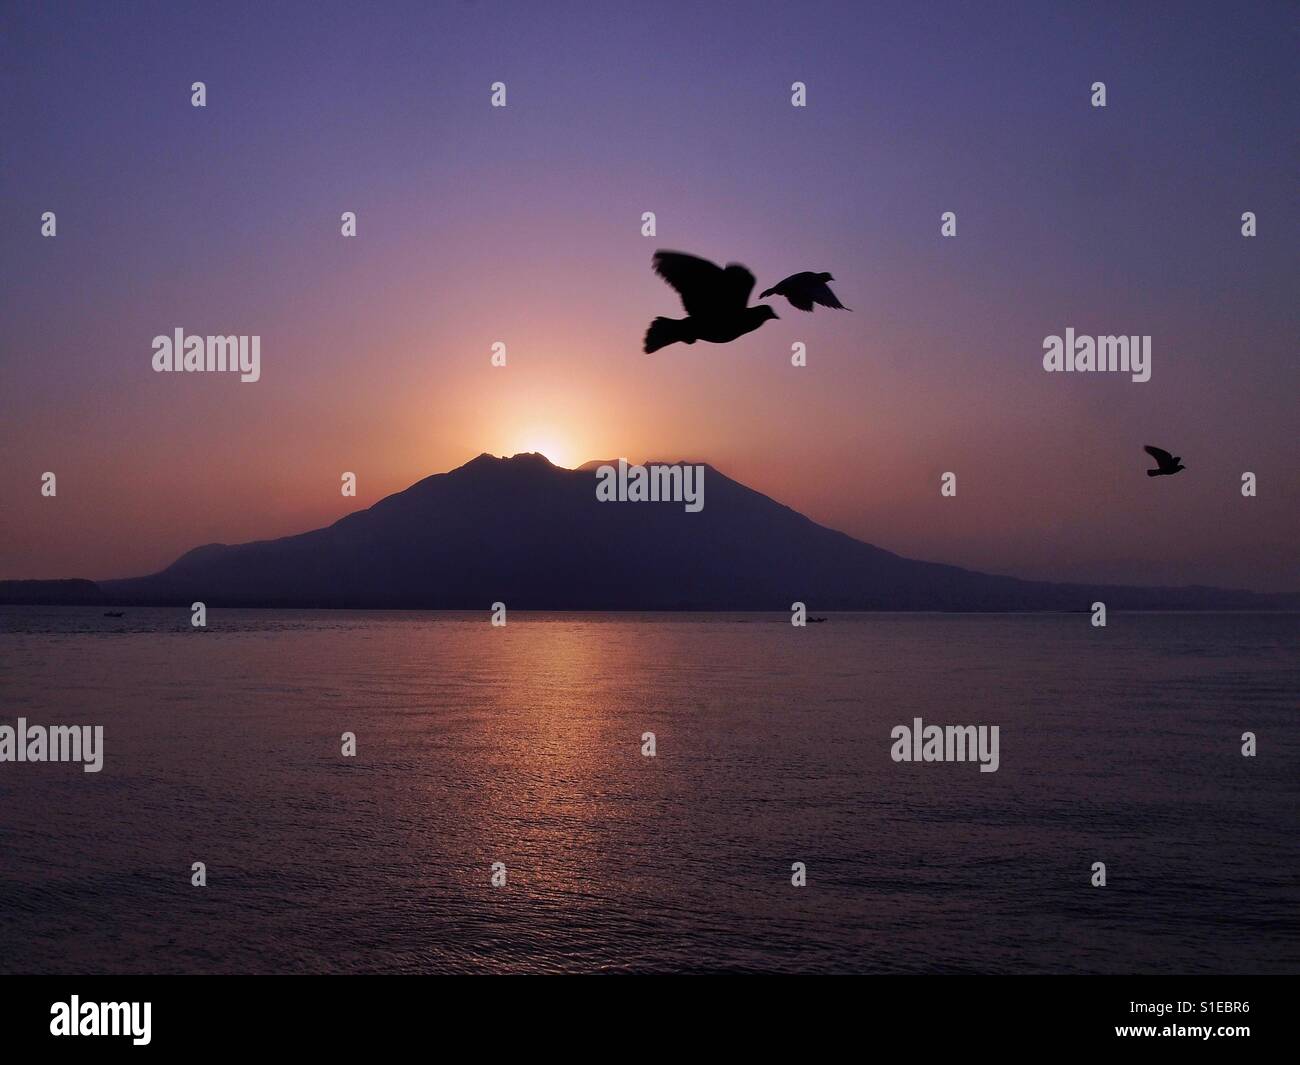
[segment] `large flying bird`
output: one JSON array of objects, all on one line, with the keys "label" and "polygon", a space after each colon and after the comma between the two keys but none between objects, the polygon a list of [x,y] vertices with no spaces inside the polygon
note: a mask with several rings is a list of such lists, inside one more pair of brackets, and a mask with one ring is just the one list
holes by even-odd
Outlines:
[{"label": "large flying bird", "polygon": [[760,298],[766,298],[773,295],[783,295],[795,308],[808,312],[812,312],[814,304],[836,309],[846,309],[826,284],[834,279],[830,273],[801,272],[787,277],[774,286],[761,293]]},{"label": "large flying bird", "polygon": [[769,305],[749,307],[748,301],[755,283],[754,275],[742,265],[733,262],[724,269],[709,261],[684,253],[660,250],[655,253],[652,263],[654,271],[679,293],[688,317],[681,319],[655,318],[648,328],[644,342],[644,352],[648,354],[676,342],[692,344],[699,340],[715,343],[727,343],[760,327],[765,321],[779,317]]}]

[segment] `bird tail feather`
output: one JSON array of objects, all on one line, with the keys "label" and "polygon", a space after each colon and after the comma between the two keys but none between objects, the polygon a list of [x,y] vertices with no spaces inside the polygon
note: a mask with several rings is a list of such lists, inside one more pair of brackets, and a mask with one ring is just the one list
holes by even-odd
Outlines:
[{"label": "bird tail feather", "polygon": [[684,339],[681,334],[678,321],[664,317],[656,317],[652,322],[647,330],[644,341],[644,353],[650,354],[666,346]]}]

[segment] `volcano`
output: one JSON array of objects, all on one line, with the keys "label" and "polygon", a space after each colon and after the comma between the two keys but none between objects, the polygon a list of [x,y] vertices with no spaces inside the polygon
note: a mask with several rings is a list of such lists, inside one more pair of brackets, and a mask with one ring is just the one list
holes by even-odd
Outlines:
[{"label": "volcano", "polygon": [[[602,502],[596,497],[597,462],[574,470],[556,467],[539,453],[500,458],[484,454],[449,472],[434,475],[321,529],[273,540],[196,547],[156,575],[97,583],[63,582],[62,598],[115,604],[274,607],[486,610],[496,601],[521,610],[691,610],[786,611],[798,600],[812,610],[1087,611],[1095,600],[1112,609],[1296,609],[1300,598],[1203,587],[1134,587],[1028,581],[907,558],[831,530],[706,465],[706,506],[690,513],[678,502]],[[34,582],[12,582],[0,587],[0,601],[32,601]]]}]

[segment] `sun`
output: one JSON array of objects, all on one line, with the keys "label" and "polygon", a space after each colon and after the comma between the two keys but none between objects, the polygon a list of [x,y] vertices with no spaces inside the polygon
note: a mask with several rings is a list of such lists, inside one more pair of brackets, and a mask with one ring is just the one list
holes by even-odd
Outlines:
[{"label": "sun", "polygon": [[520,436],[517,445],[511,449],[511,453],[528,452],[536,452],[542,454],[554,465],[571,469],[580,459],[576,458],[572,445],[558,434],[542,432]]}]

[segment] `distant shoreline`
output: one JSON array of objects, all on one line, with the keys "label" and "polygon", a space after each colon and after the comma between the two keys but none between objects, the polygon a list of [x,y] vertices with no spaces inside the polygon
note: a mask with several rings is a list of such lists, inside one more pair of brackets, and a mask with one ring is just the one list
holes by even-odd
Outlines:
[{"label": "distant shoreline", "polygon": [[[734,614],[768,617],[789,624],[790,612],[787,608],[690,607],[677,609],[624,607],[610,608],[555,607],[511,607],[509,616],[530,615],[659,615],[678,616]],[[217,610],[350,613],[482,615],[486,618],[491,614],[490,604],[465,607],[351,606],[226,603],[206,602],[207,609]],[[1092,612],[1087,609],[1021,609],[1017,610],[869,608],[817,608],[814,603],[813,609],[818,615],[833,616],[874,615],[929,616],[1086,616]],[[173,610],[189,613],[190,603],[129,602],[107,598],[83,602],[59,601],[16,601],[4,598],[0,590],[0,608],[93,609],[108,607],[152,611]],[[1236,607],[1214,608],[1192,607],[1116,609],[1111,613],[1131,615],[1300,615],[1300,607]]]}]

